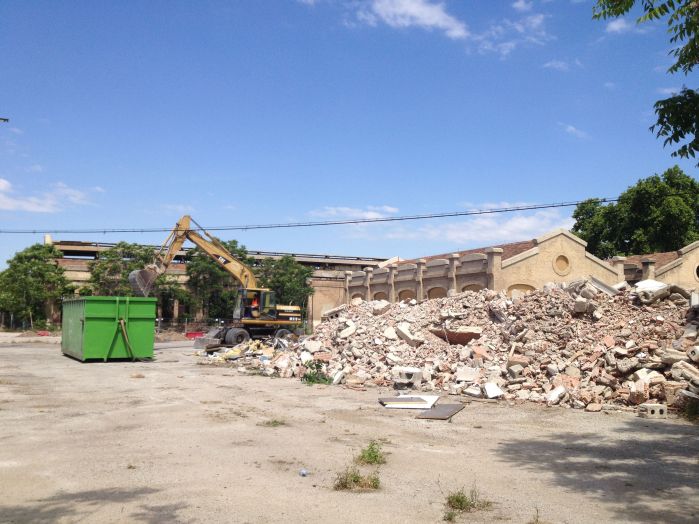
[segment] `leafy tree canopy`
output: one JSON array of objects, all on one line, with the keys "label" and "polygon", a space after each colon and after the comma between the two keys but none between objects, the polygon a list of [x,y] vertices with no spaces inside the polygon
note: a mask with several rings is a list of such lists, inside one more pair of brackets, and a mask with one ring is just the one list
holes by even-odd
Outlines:
[{"label": "leafy tree canopy", "polygon": [[17,319],[33,321],[46,318],[46,307],[51,304],[57,305],[62,296],[70,295],[73,290],[65,276],[62,268],[56,264],[56,259],[61,258],[62,254],[54,245],[35,244],[18,253],[11,259],[7,261],[8,267],[0,275],[0,309],[14,314]]},{"label": "leafy tree canopy", "polygon": [[[90,262],[90,291],[81,291],[81,294],[91,294],[99,296],[133,296],[133,291],[128,280],[129,273],[134,270],[143,269],[154,261],[154,249],[151,247],[128,243],[120,242],[113,247],[100,253],[98,259]],[[175,298],[185,302],[189,300],[186,291],[180,287],[173,277],[168,275],[161,275],[156,279],[151,295],[157,298],[161,302]]]},{"label": "leafy tree canopy", "polygon": [[255,269],[263,286],[275,291],[277,302],[281,304],[305,306],[309,296],[313,294],[313,288],[307,283],[313,272],[312,268],[301,265],[290,254],[277,259],[267,258]]},{"label": "leafy tree canopy", "polygon": [[[626,15],[638,4],[641,8],[643,13],[638,20],[639,23],[655,20],[666,20],[671,43],[674,47],[669,53],[675,60],[667,72],[672,73],[682,72],[687,76],[699,62],[699,38],[697,34],[699,27],[699,3],[695,0],[598,0],[593,9],[593,17],[597,19],[613,18]],[[657,101],[654,106],[658,121],[651,128],[659,138],[663,138],[665,146],[682,144],[671,154],[677,157],[694,158],[699,150],[699,92],[684,86],[680,93],[666,99]]]},{"label": "leafy tree canopy", "polygon": [[[234,308],[237,291],[240,285],[235,279],[207,254],[197,247],[187,253],[187,262],[186,269],[189,280],[188,286],[192,293],[194,302],[204,311],[204,315],[210,318],[227,318],[231,316]],[[235,240],[219,241],[236,259],[249,266],[254,265],[254,260],[247,255],[246,249]]]},{"label": "leafy tree canopy", "polygon": [[660,176],[656,175],[640,180],[621,194],[616,204],[605,204],[596,199],[587,200],[576,207],[573,217],[576,221],[572,231],[588,242],[587,250],[603,259],[616,255],[643,254],[676,250],[699,239],[699,183],[676,166],[667,170]]}]

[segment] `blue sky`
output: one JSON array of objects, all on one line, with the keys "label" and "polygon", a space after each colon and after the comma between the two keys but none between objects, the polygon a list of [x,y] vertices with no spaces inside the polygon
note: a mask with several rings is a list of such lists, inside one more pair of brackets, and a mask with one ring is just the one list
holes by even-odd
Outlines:
[{"label": "blue sky", "polygon": [[[692,162],[675,160],[647,128],[653,123],[652,102],[697,79],[667,74],[669,45],[664,25],[636,25],[633,17],[608,22],[591,20],[592,1],[281,0],[69,2],[4,0],[0,5],[0,115],[11,119],[0,126],[0,228],[70,228],[171,227],[183,212],[209,226],[417,214],[526,203],[546,203],[616,195],[637,180],[677,164],[696,177]],[[450,219],[377,225],[223,233],[222,238],[236,238],[251,249],[364,256],[413,257],[533,237],[557,227],[569,227],[571,208],[466,219]],[[164,234],[56,235],[64,240],[162,242]],[[41,235],[0,236],[0,261],[40,239]]]}]

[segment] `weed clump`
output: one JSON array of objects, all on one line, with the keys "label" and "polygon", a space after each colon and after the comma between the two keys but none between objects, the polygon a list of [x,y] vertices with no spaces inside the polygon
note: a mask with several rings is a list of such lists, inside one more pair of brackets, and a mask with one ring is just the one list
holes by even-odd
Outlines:
[{"label": "weed clump", "polygon": [[449,493],[446,498],[445,504],[446,508],[444,516],[444,521],[454,521],[459,514],[481,510],[489,509],[492,505],[491,501],[481,498],[480,494],[475,484],[467,495],[463,488]]},{"label": "weed clump", "polygon": [[356,462],[362,464],[375,465],[386,464],[386,458],[381,448],[381,444],[377,440],[372,440],[360,453],[356,458]]},{"label": "weed clump", "polygon": [[258,424],[259,426],[268,427],[277,427],[287,425],[286,421],[279,419],[271,419],[266,421],[265,421]]},{"label": "weed clump", "polygon": [[324,384],[328,385],[332,383],[332,378],[327,375],[323,370],[323,364],[319,361],[310,361],[306,366],[306,371],[301,380],[308,385],[319,384]]},{"label": "weed clump", "polygon": [[350,490],[376,490],[380,488],[380,481],[378,471],[368,475],[362,475],[358,469],[354,466],[348,466],[346,469],[338,474],[332,488],[337,491]]}]

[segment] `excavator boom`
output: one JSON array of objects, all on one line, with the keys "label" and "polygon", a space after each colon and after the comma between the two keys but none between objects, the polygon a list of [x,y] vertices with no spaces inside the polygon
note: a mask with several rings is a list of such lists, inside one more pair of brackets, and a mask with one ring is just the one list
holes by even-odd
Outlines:
[{"label": "excavator boom", "polygon": [[186,240],[189,240],[207,254],[238,281],[243,288],[257,288],[257,281],[251,269],[233,256],[221,242],[195,223],[204,236],[191,228],[192,218],[188,215],[184,215],[180,220],[161,247],[155,258],[155,262],[144,269],[132,271],[129,275],[129,281],[135,294],[139,296],[145,296],[149,295],[158,276],[165,272]]}]

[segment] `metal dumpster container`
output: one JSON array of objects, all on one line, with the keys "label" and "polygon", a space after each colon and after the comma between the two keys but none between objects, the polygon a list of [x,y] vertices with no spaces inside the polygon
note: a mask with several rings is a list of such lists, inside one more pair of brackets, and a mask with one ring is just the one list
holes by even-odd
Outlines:
[{"label": "metal dumpster container", "polygon": [[97,359],[105,361],[112,359],[144,359],[153,357],[155,330],[156,298],[88,296],[63,300],[62,327],[62,352],[81,361]]}]

